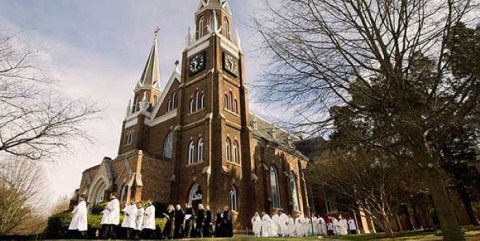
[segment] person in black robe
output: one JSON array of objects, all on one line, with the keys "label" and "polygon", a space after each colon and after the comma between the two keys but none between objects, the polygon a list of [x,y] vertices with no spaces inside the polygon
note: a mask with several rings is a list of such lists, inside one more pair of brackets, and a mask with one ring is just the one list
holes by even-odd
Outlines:
[{"label": "person in black robe", "polygon": [[203,238],[204,237],[203,230],[205,218],[205,209],[202,204],[199,204],[198,207],[197,215],[196,220],[196,229],[197,237]]},{"label": "person in black robe", "polygon": [[203,233],[204,237],[212,237],[212,213],[210,209],[209,205],[206,206],[205,214],[205,218],[203,228],[204,228]]},{"label": "person in black robe", "polygon": [[224,237],[224,228],[222,216],[222,213],[219,208],[216,213],[215,228],[215,237]]},{"label": "person in black robe", "polygon": [[228,206],[225,206],[224,209],[222,216],[223,221],[224,225],[224,233],[225,237],[233,237],[233,226],[231,217],[231,213]]},{"label": "person in black robe", "polygon": [[167,219],[166,223],[164,227],[163,233],[163,237],[167,239],[171,239],[172,237],[172,231],[173,223],[175,216],[175,212],[174,208],[172,204],[170,204],[167,208],[167,214],[164,213],[163,216]]},{"label": "person in black robe", "polygon": [[191,226],[191,224],[194,217],[193,218],[194,211],[193,213],[193,208],[187,203],[185,203],[185,222],[184,237],[186,238],[191,237],[192,224]]},{"label": "person in black robe", "polygon": [[182,211],[181,207],[179,203],[176,207],[175,213],[174,226],[175,224],[174,230],[174,234],[173,238],[176,239],[184,238],[183,237],[183,227],[185,219],[185,215],[183,209]]}]

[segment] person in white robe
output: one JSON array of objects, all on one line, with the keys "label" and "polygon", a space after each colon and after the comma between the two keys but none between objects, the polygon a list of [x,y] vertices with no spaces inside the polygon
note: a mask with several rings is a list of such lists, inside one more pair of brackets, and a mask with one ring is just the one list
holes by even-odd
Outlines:
[{"label": "person in white robe", "polygon": [[288,226],[289,218],[281,208],[278,212],[279,214],[278,220],[277,220],[279,228],[279,234],[281,237],[285,237],[288,236]]},{"label": "person in white robe", "polygon": [[280,229],[279,226],[279,219],[278,210],[275,210],[272,215],[271,220],[272,220],[271,231],[270,233],[272,237],[277,237],[279,234]]},{"label": "person in white robe", "polygon": [[144,213],[144,224],[143,228],[145,233],[145,237],[149,239],[152,238],[153,238],[154,232],[156,230],[155,221],[155,206],[153,205],[151,200],[148,200],[147,202],[147,206]]},{"label": "person in white robe", "polygon": [[138,211],[137,206],[136,206],[134,201],[130,201],[132,202],[124,208],[123,211],[125,216],[121,226],[122,226],[122,228],[126,229],[127,237],[127,239],[132,239],[133,237],[133,231],[136,227],[137,211]]},{"label": "person in white robe", "polygon": [[348,233],[348,224],[346,219],[345,219],[341,216],[338,218],[340,219],[339,222],[339,234],[343,236],[343,235],[347,235]]},{"label": "person in white robe", "polygon": [[295,235],[295,221],[291,215],[289,216],[288,227],[288,236],[291,237],[295,237],[296,233]]},{"label": "person in white robe", "polygon": [[87,214],[88,214],[86,201],[85,200],[85,196],[83,193],[79,198],[79,202],[72,212],[73,213],[73,217],[71,221],[68,229],[69,231],[73,231],[80,232],[82,238],[84,238],[87,230],[88,228]]},{"label": "person in white robe", "polygon": [[303,214],[300,214],[295,220],[295,228],[297,236],[298,237],[303,237],[305,236],[304,229],[303,225],[304,226],[303,222],[304,222],[303,218]]},{"label": "person in white robe", "polygon": [[262,220],[258,213],[259,212],[255,212],[255,214],[252,218],[251,220],[253,232],[255,235],[255,237],[261,237],[262,224]]},{"label": "person in white robe", "polygon": [[102,236],[105,238],[115,239],[116,237],[116,229],[120,222],[120,205],[115,192],[114,192],[110,194],[110,200],[105,209],[102,213],[103,217],[102,218],[102,222],[106,227]]},{"label": "person in white robe", "polygon": [[340,235],[340,224],[337,218],[333,217],[333,225],[334,235]]},{"label": "person in white robe", "polygon": [[315,236],[319,235],[319,220],[316,215],[313,215],[312,219],[313,227],[313,234],[311,235]]},{"label": "person in white robe", "polygon": [[135,232],[134,237],[138,239],[142,238],[141,237],[141,232],[143,229],[144,217],[144,213],[145,211],[141,202],[138,202],[137,205],[137,211],[135,227]]},{"label": "person in white robe", "polygon": [[272,220],[269,215],[264,212],[262,212],[262,237],[272,237],[271,230],[272,230],[271,225],[272,227]]},{"label": "person in white robe", "polygon": [[357,234],[357,229],[356,224],[354,219],[350,217],[348,220],[348,227],[350,234]]},{"label": "person in white robe", "polygon": [[324,236],[328,235],[327,234],[327,228],[325,220],[324,221],[323,217],[319,217],[319,225],[318,223],[319,227],[319,235]]},{"label": "person in white robe", "polygon": [[306,236],[311,236],[312,234],[312,230],[311,219],[309,218],[304,217],[303,224],[304,231],[303,231],[305,236],[308,237]]}]

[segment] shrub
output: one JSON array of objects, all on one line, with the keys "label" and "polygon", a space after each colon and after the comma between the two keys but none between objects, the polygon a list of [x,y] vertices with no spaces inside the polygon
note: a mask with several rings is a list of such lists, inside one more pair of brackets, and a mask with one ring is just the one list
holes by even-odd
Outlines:
[{"label": "shrub", "polygon": [[162,230],[164,229],[166,222],[166,218],[157,218],[155,221],[155,223],[156,227],[160,228]]},{"label": "shrub", "polygon": [[[50,239],[62,239],[67,238],[67,234],[68,228],[72,219],[73,215],[71,212],[67,211],[62,213],[56,214],[52,216],[48,219],[48,225],[44,232],[45,238]],[[89,238],[95,238],[97,231],[101,229],[101,224],[100,224],[102,216],[100,215],[89,214],[87,218],[88,218],[88,231],[87,233]],[[166,222],[166,218],[159,218],[155,220],[156,228],[163,230]],[[124,218],[123,215],[120,218],[120,222],[122,222]]]},{"label": "shrub", "polygon": [[68,230],[69,225],[73,216],[72,212],[66,211],[68,212],[59,213],[50,217],[49,216],[47,227],[45,231],[45,234],[46,238],[65,238]]},{"label": "shrub", "polygon": [[99,203],[94,205],[91,209],[91,213],[94,215],[100,215],[102,211],[106,208],[107,204],[106,202],[102,202],[104,203]]}]

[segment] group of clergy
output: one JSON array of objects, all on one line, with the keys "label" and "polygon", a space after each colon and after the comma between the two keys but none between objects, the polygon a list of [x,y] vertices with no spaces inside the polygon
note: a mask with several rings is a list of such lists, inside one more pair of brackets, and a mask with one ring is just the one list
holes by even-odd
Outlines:
[{"label": "group of clergy", "polygon": [[[148,200],[145,209],[140,201],[139,203],[132,202],[123,208],[124,218],[120,227],[125,230],[127,239],[140,238],[153,238],[156,227],[155,222],[155,208],[151,200]],[[115,193],[110,193],[110,200],[102,212],[100,237],[106,239],[114,239],[117,237],[116,232],[120,223],[120,203]],[[75,238],[80,237],[84,238],[88,229],[87,212],[87,205],[85,199],[85,195],[81,194],[79,198],[79,202],[73,211],[73,217],[69,227],[70,236]]]},{"label": "group of clergy", "polygon": [[204,208],[203,204],[199,204],[196,212],[190,204],[186,203],[183,210],[180,204],[175,205],[177,206],[169,205],[167,208],[167,212],[163,215],[167,220],[163,232],[163,237],[170,239],[194,238],[196,237],[200,238],[207,237],[233,237],[233,228],[231,216],[231,213],[228,206],[224,207],[223,211],[217,210],[217,215],[214,221],[212,216],[212,212],[207,204]]},{"label": "group of clergy", "polygon": [[295,219],[291,215],[287,215],[282,209],[279,209],[274,211],[271,217],[263,211],[261,217],[257,211],[251,220],[253,228],[253,231],[256,237],[296,237],[317,236],[338,235],[357,234],[357,227],[354,219],[352,218],[345,219],[340,215],[338,219],[333,216],[328,216],[326,220],[324,218],[314,214],[311,218],[306,218],[301,212]]},{"label": "group of clergy", "polygon": [[155,206],[153,205],[151,200],[148,200],[145,209],[140,201],[136,203],[132,201],[128,206],[127,204],[123,210],[124,218],[121,224],[122,229],[126,231],[126,239],[143,238],[154,238],[154,234],[156,229],[155,218]]}]

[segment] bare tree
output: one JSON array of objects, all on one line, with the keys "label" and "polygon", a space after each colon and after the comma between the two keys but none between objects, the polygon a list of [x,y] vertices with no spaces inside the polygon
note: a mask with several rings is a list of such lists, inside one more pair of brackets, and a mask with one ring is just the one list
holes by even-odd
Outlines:
[{"label": "bare tree", "polygon": [[0,171],[0,191],[1,195],[0,202],[0,235],[9,235],[30,234],[37,227],[45,224],[46,220],[42,213],[46,204],[46,196],[48,192],[45,188],[46,183],[41,168],[33,163],[32,161],[23,157],[1,162],[3,168]]},{"label": "bare tree", "polygon": [[[397,1],[381,0],[315,0],[277,1],[274,6],[265,0],[267,14],[254,20],[255,26],[264,42],[262,50],[272,57],[268,73],[259,85],[263,88],[265,97],[272,101],[279,101],[296,107],[304,121],[299,127],[311,133],[333,127],[330,116],[317,113],[325,113],[334,105],[347,106],[357,120],[375,119],[375,123],[382,123],[382,132],[375,133],[382,138],[388,136],[402,144],[406,150],[404,159],[416,166],[427,184],[437,211],[445,240],[465,240],[450,204],[443,178],[444,174],[439,164],[442,158],[440,150],[449,134],[466,124],[479,122],[479,73],[470,72],[457,75],[452,70],[452,50],[455,46],[453,26],[465,20],[466,13],[477,10],[477,0],[401,0]],[[371,138],[357,141],[371,142]]]},{"label": "bare tree", "polygon": [[365,149],[359,150],[351,149],[347,150],[337,149],[331,151],[325,152],[316,160],[310,164],[306,172],[306,176],[310,184],[320,187],[324,190],[328,190],[349,200],[348,202],[338,203],[341,207],[346,208],[355,212],[360,209],[367,215],[371,217],[380,228],[385,231],[388,237],[394,237],[393,233],[394,221],[399,210],[401,204],[408,201],[410,197],[425,192],[424,185],[419,179],[413,168],[408,166],[407,162],[393,162],[384,154],[378,153],[373,150]]},{"label": "bare tree", "polygon": [[33,160],[37,160],[57,154],[61,151],[65,151],[72,140],[87,137],[82,126],[100,110],[93,104],[79,99],[74,100],[62,95],[60,91],[55,89],[55,81],[47,75],[43,69],[39,68],[39,64],[36,59],[40,53],[30,49],[27,45],[23,44],[18,33],[10,35],[0,35],[0,153],[7,153],[17,156],[23,156]]}]

